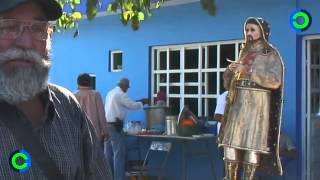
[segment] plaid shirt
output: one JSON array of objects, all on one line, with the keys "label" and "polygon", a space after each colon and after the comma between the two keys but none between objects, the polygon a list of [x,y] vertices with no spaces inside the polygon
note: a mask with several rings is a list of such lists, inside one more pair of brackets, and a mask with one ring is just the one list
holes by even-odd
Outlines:
[{"label": "plaid shirt", "polygon": [[[97,137],[92,126],[89,122],[72,94],[67,90],[61,87],[54,85],[49,85],[46,91],[41,94],[40,96],[45,106],[45,121],[41,126],[33,129],[34,134],[40,137],[40,140],[45,149],[56,164],[64,176],[66,180],[111,180],[112,178],[110,166],[108,164],[105,159],[102,151],[97,140]],[[23,179],[24,180],[45,180],[46,178],[36,162],[32,161],[30,168],[23,172],[14,171],[9,164],[9,158],[14,151],[24,149],[24,148],[14,137],[10,130],[4,126],[0,116],[0,179],[11,180]],[[17,113],[21,113],[17,108],[15,112],[11,112],[12,114]],[[28,121],[23,115],[22,117],[22,121]]]}]

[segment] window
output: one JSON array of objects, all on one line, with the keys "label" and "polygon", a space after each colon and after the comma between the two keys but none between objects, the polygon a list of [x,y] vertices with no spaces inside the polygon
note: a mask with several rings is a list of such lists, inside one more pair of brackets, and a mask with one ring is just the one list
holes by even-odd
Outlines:
[{"label": "window", "polygon": [[152,100],[156,97],[157,93],[160,89],[165,89],[167,93],[167,105],[171,107],[172,113],[177,115],[183,107],[186,104],[194,114],[198,116],[206,116],[213,117],[216,104],[216,99],[219,94],[224,92],[222,75],[228,64],[226,58],[233,60],[235,60],[239,53],[239,48],[242,41],[237,40],[235,41],[230,41],[206,43],[165,46],[160,46],[152,47],[152,61],[151,80],[153,85],[151,89]]},{"label": "window", "polygon": [[116,51],[110,51],[109,56],[109,71],[113,72],[117,72],[122,70],[123,64],[123,52],[118,50],[114,50]]}]

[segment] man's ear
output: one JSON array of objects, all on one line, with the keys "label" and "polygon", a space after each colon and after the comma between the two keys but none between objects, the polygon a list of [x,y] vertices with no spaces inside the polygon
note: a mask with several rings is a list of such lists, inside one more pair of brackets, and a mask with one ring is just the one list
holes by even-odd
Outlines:
[{"label": "man's ear", "polygon": [[48,28],[47,32],[48,34],[48,38],[50,38],[51,40],[53,32],[55,32],[55,28],[56,29],[54,25],[52,28]]}]

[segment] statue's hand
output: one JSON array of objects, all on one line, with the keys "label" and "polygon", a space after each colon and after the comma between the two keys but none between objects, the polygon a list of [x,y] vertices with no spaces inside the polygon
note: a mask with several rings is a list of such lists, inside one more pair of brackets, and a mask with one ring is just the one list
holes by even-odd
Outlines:
[{"label": "statue's hand", "polygon": [[248,65],[244,65],[239,63],[231,63],[228,67],[232,72],[236,73],[247,74],[249,73],[249,69]]}]

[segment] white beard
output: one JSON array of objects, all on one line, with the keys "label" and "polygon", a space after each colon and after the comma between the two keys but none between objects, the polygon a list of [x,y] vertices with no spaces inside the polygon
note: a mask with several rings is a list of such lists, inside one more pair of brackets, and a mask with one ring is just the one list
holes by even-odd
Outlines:
[{"label": "white beard", "polygon": [[[46,59],[44,58],[34,50],[27,50],[19,48],[13,48],[0,53],[0,101],[3,100],[10,104],[17,104],[24,101],[28,100],[45,90],[48,84],[48,74],[51,64],[51,62],[49,58]],[[5,72],[5,71],[1,69],[1,65],[15,59],[26,59],[32,61],[34,64],[29,68],[21,67],[17,67],[13,70],[9,72]]]}]

